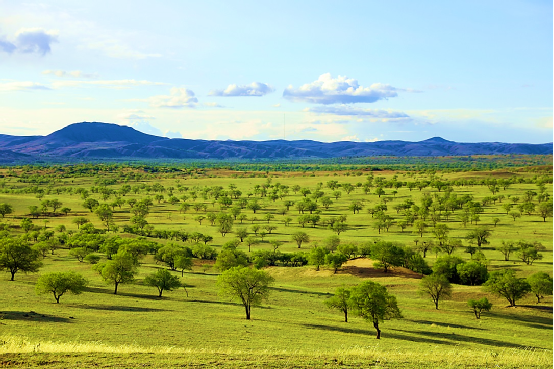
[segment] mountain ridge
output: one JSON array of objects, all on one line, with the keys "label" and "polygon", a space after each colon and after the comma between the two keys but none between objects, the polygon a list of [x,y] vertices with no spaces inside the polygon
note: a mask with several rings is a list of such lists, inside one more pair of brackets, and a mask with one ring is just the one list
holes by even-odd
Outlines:
[{"label": "mountain ridge", "polygon": [[257,159],[265,158],[274,159],[388,156],[456,156],[512,154],[530,154],[547,155],[552,154],[552,143],[538,144],[490,142],[472,143],[460,143],[436,137],[417,142],[395,140],[370,142],[339,141],[335,142],[322,142],[311,140],[303,140],[289,141],[280,139],[263,141],[200,140],[181,138],[170,138],[151,135],[139,131],[131,127],[99,122],[83,122],[71,124],[46,136],[13,136],[0,134],[0,162],[7,162],[22,158],[75,158],[116,159],[132,158],[139,159]]}]

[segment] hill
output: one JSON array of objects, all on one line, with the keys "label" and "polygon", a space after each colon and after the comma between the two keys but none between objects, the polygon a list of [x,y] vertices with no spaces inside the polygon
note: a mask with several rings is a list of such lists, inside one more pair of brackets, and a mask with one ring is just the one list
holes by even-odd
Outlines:
[{"label": "hill", "polygon": [[119,159],[129,158],[144,159],[266,159],[356,157],[379,156],[447,156],[521,154],[550,155],[553,151],[552,143],[540,144],[487,142],[479,143],[460,143],[435,137],[420,142],[398,141],[360,142],[343,141],[329,143],[307,140],[288,141],[284,140],[254,141],[233,141],[173,139],[145,134],[130,127],[109,123],[91,122],[73,123],[46,136],[20,136],[0,135],[0,162],[7,163],[19,158],[30,160],[34,158]]}]

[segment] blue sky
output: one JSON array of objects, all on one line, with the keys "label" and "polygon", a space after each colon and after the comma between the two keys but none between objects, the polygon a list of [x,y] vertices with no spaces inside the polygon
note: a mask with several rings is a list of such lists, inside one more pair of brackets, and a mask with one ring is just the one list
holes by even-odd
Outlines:
[{"label": "blue sky", "polygon": [[462,142],[498,141],[539,143],[552,142],[552,85],[553,77],[552,2],[539,0],[517,1],[274,1],[105,1],[83,2],[67,1],[25,2],[0,0],[0,133],[20,135],[47,134],[77,121],[99,121],[130,125],[145,132],[174,137],[241,140],[306,139],[329,141],[423,140],[435,136]]}]

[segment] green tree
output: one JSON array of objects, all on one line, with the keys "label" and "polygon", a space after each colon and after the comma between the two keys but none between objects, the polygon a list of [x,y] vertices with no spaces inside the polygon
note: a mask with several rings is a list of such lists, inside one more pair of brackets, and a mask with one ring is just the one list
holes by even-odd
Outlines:
[{"label": "green tree", "polygon": [[337,310],[341,311],[344,315],[344,321],[348,323],[348,312],[351,308],[351,301],[350,299],[351,291],[345,288],[337,288],[333,297],[329,298],[324,301],[328,308]]},{"label": "green tree", "polygon": [[380,240],[371,246],[371,259],[376,260],[376,263],[373,265],[377,268],[383,268],[386,273],[390,267],[403,265],[404,258],[404,254],[403,245],[394,242],[384,241]]},{"label": "green tree", "polygon": [[461,284],[474,286],[479,285],[485,283],[488,277],[488,272],[486,266],[474,261],[462,263],[456,266],[457,271]]},{"label": "green tree", "polygon": [[216,269],[221,271],[225,271],[234,267],[244,267],[248,265],[248,256],[244,252],[237,250],[239,240],[232,240],[223,245],[222,250],[217,257],[215,265]]},{"label": "green tree", "polygon": [[527,280],[531,288],[531,292],[534,293],[537,298],[537,304],[540,303],[540,299],[546,296],[553,294],[553,278],[548,274],[544,272],[537,272],[530,276],[529,276]]},{"label": "green tree", "polygon": [[119,284],[125,284],[133,281],[136,274],[138,273],[137,262],[131,255],[124,253],[119,253],[114,256],[112,260],[108,260],[107,262],[94,265],[93,269],[99,273],[106,283],[113,284],[115,285],[114,294],[117,294]]},{"label": "green tree", "polygon": [[91,213],[93,212],[95,208],[99,206],[99,202],[96,199],[92,198],[87,198],[83,204],[83,208],[84,207],[90,211]]},{"label": "green tree", "polygon": [[490,311],[492,307],[492,303],[490,303],[486,297],[484,297],[478,300],[472,299],[468,299],[468,305],[472,310],[474,313],[476,318],[479,319],[483,311]]},{"label": "green tree", "polygon": [[329,253],[329,249],[325,247],[316,246],[311,249],[309,254],[308,257],[309,264],[317,266],[316,267],[316,271],[320,271],[320,266],[325,264],[325,256]]},{"label": "green tree", "polygon": [[79,262],[83,262],[83,261],[87,255],[88,256],[92,252],[85,247],[75,247],[70,249],[69,254],[71,256],[76,258]]},{"label": "green tree", "polygon": [[372,323],[377,332],[376,338],[380,339],[381,335],[381,331],[379,327],[379,322],[394,318],[401,318],[402,316],[397,304],[395,296],[389,294],[385,287],[375,282],[367,281],[352,289],[350,299],[352,308],[356,314]]},{"label": "green tree", "polygon": [[300,231],[292,234],[291,239],[297,243],[298,248],[300,248],[302,244],[302,243],[307,242],[305,243],[310,242],[310,238],[308,234],[304,232],[300,232]]},{"label": "green tree", "polygon": [[217,283],[221,295],[230,297],[230,298],[239,300],[244,305],[247,320],[251,319],[251,307],[258,305],[269,296],[270,286],[274,283],[274,279],[266,271],[237,266],[223,272],[218,278]]},{"label": "green tree", "polygon": [[14,281],[14,276],[18,271],[29,272],[37,272],[42,265],[42,264],[39,260],[40,255],[39,252],[31,247],[26,239],[22,238],[6,237],[2,237],[0,240],[0,270],[8,270],[11,274],[11,281]]},{"label": "green tree", "polygon": [[509,262],[510,256],[513,252],[517,250],[517,249],[514,245],[514,241],[508,241],[502,240],[502,244],[501,246],[497,246],[495,249],[499,251],[504,255],[504,260]]},{"label": "green tree", "polygon": [[326,254],[325,257],[325,264],[334,270],[335,275],[336,274],[338,270],[344,263],[348,261],[348,257],[343,254],[338,253],[334,254]]},{"label": "green tree", "polygon": [[193,262],[191,257],[184,255],[180,255],[175,258],[175,260],[174,265],[175,269],[180,270],[183,278],[184,275],[184,270],[192,270]]},{"label": "green tree", "polygon": [[545,222],[547,217],[552,217],[553,215],[553,204],[551,199],[550,201],[539,204],[538,209],[539,214],[543,219],[544,223]]},{"label": "green tree", "polygon": [[161,268],[156,271],[158,272],[145,276],[144,282],[147,286],[156,287],[159,292],[159,297],[161,297],[164,290],[170,291],[177,288],[181,287],[181,283],[178,278],[178,277],[173,275],[166,269]]},{"label": "green tree", "polygon": [[491,236],[491,234],[490,230],[484,227],[480,227],[473,230],[467,234],[466,238],[469,240],[476,242],[480,249],[482,245],[490,243],[487,239]]},{"label": "green tree", "polygon": [[69,271],[65,272],[57,272],[45,274],[39,277],[35,287],[37,294],[51,293],[53,294],[57,304],[59,304],[60,297],[67,292],[71,292],[73,294],[80,294],[84,290],[88,283],[88,281],[81,275],[73,271]]},{"label": "green tree", "polygon": [[429,295],[432,299],[438,311],[440,298],[441,299],[447,298],[451,296],[451,287],[450,283],[445,275],[433,273],[433,274],[423,277],[420,283],[420,292]]},{"label": "green tree", "polygon": [[99,205],[96,209],[95,212],[98,217],[106,227],[109,232],[110,229],[110,225],[114,224],[113,223],[113,210],[106,204],[101,204],[103,205]]},{"label": "green tree", "polygon": [[496,294],[505,297],[508,301],[511,307],[516,306],[516,301],[526,295],[531,289],[531,287],[525,279],[515,277],[515,271],[511,269],[502,269],[500,270],[491,272],[488,280],[484,285],[485,290]]},{"label": "green tree", "polygon": [[13,212],[13,207],[9,204],[4,203],[0,203],[0,214],[4,219],[5,215],[12,214]]},{"label": "green tree", "polygon": [[24,232],[28,233],[34,226],[33,222],[28,218],[23,218],[20,223],[20,227],[24,230]]}]

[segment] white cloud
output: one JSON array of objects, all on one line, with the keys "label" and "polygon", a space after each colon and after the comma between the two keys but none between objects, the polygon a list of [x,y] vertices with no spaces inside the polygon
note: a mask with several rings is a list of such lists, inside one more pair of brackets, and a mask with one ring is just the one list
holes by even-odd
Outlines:
[{"label": "white cloud", "polygon": [[233,96],[263,96],[274,91],[274,90],[270,85],[258,82],[254,82],[248,85],[240,85],[232,84],[228,86],[225,90],[212,90],[208,95],[215,96],[224,96],[228,97]]},{"label": "white cloud", "polygon": [[188,89],[184,88],[177,88],[175,87],[170,89],[170,95],[165,95],[153,96],[147,99],[151,106],[157,108],[161,107],[174,108],[181,108],[183,107],[194,108],[198,105],[198,100],[195,96],[194,92]]},{"label": "white cloud", "polygon": [[182,134],[180,132],[167,130],[165,131],[164,132],[164,136],[170,138],[183,138]]},{"label": "white cloud", "polygon": [[132,122],[129,126],[143,133],[144,133],[157,136],[163,136],[163,134],[161,130],[155,127],[151,126],[148,122],[144,121],[134,121],[136,122]]},{"label": "white cloud", "polygon": [[42,84],[37,83],[29,81],[15,81],[13,82],[8,82],[0,83],[0,92],[16,91],[33,90],[51,90],[51,88]]},{"label": "white cloud", "polygon": [[[306,111],[318,114],[328,114],[342,116],[357,116],[385,122],[394,121],[406,121],[411,120],[410,116],[403,112],[390,110],[376,109],[366,109],[348,106],[346,105],[340,105],[338,106],[319,106],[303,109]],[[363,119],[358,119],[358,121],[363,121]]]},{"label": "white cloud", "polygon": [[213,102],[205,102],[207,103],[203,103],[202,105],[208,107],[219,108],[223,108],[225,107],[217,103]]},{"label": "white cloud", "polygon": [[348,78],[344,76],[338,76],[338,78],[333,78],[329,72],[321,75],[317,80],[311,83],[305,84],[296,89],[291,85],[284,90],[283,97],[294,102],[304,102],[324,104],[345,103],[370,103],[397,96],[397,91],[405,91],[386,84],[376,83],[366,87],[360,86],[357,80]]},{"label": "white cloud", "polygon": [[14,52],[25,53],[36,53],[43,56],[51,52],[51,44],[58,42],[58,31],[49,31],[39,28],[23,28],[16,32],[14,41],[13,42],[4,37],[0,38],[0,50],[10,54]]},{"label": "white cloud", "polygon": [[124,113],[119,114],[116,118],[132,121],[139,120],[143,120],[154,119],[156,118],[152,116],[145,113],[144,111],[140,110],[131,110]]},{"label": "white cloud", "polygon": [[98,78],[98,75],[94,73],[85,73],[79,70],[72,71],[56,70],[44,70],[41,74],[48,75],[53,75],[57,77],[64,78],[64,77],[77,78]]},{"label": "white cloud", "polygon": [[90,81],[74,80],[56,81],[51,84],[53,88],[73,87],[88,86],[95,86],[107,88],[120,89],[133,87],[148,86],[161,86],[167,84],[160,82],[155,82],[143,80],[137,80],[132,79],[128,80],[110,80]]}]

